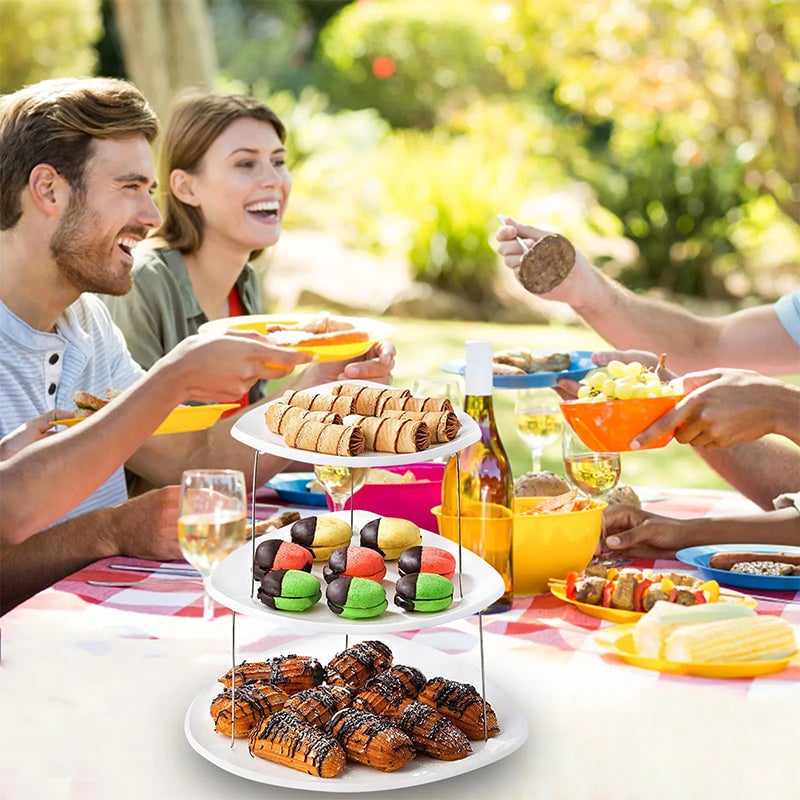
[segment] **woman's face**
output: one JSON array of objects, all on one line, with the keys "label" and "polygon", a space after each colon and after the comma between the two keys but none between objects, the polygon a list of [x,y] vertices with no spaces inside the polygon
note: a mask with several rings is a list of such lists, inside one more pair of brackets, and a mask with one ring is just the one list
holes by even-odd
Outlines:
[{"label": "woman's face", "polygon": [[247,252],[268,247],[276,243],[280,235],[282,219],[291,189],[291,179],[286,163],[286,151],[272,125],[252,118],[243,118],[232,122],[208,148],[196,174],[180,173],[190,184],[192,197],[188,202],[200,208],[205,223],[204,242],[228,243]]}]

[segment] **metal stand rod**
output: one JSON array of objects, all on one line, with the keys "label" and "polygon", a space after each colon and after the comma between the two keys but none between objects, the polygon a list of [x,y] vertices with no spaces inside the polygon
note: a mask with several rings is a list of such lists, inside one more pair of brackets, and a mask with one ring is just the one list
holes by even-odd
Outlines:
[{"label": "metal stand rod", "polygon": [[254,456],[251,501],[251,524],[252,528],[251,543],[251,564],[250,568],[251,576],[251,599],[255,599],[256,595],[254,565],[255,567],[255,551],[256,547],[255,543],[256,509],[256,500],[257,470],[259,454],[257,449]]},{"label": "metal stand rod", "polygon": [[235,631],[236,611],[231,611],[231,648],[232,668],[231,673],[232,677],[231,684],[231,740],[230,747],[233,748],[235,743],[235,696],[236,680],[235,676],[236,662],[235,637]]}]

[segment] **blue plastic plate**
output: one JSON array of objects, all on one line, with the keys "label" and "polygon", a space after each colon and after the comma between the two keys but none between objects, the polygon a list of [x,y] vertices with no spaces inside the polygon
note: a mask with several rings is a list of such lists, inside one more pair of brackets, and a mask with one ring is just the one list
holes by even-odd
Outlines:
[{"label": "blue plastic plate", "polygon": [[275,476],[264,485],[274,490],[282,500],[293,505],[302,505],[326,507],[326,495],[322,492],[309,492],[306,487],[310,481],[314,480],[315,476],[313,472],[297,472],[293,473],[282,473]]},{"label": "blue plastic plate", "polygon": [[[552,386],[558,381],[565,378],[576,380],[581,380],[590,370],[598,368],[591,358],[591,351],[576,351],[570,353],[571,361],[569,369],[556,372],[548,371],[517,375],[493,375],[493,387],[504,389],[543,388]],[[442,367],[443,371],[455,374],[464,375],[465,359],[457,359],[445,363]],[[538,350],[533,352],[538,355],[550,355],[553,350]]]},{"label": "blue plastic plate", "polygon": [[678,551],[676,556],[678,560],[699,570],[704,577],[715,580],[722,584],[757,590],[782,591],[800,591],[800,576],[775,576],[753,575],[712,568],[708,566],[711,557],[717,553],[732,552],[775,554],[782,553],[795,556],[800,554],[800,547],[759,544],[725,544],[690,547]]}]

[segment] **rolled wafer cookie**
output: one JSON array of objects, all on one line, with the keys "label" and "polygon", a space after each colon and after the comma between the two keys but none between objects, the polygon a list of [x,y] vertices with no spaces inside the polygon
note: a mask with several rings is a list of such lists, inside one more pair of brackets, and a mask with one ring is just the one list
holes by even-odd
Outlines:
[{"label": "rolled wafer cookie", "polygon": [[[361,384],[344,382],[330,388],[330,393],[335,395],[356,396],[362,389],[371,387],[365,387]],[[382,390],[387,393],[386,397],[394,396],[399,397],[410,396],[412,392],[408,389],[401,389],[389,387],[382,387]]]},{"label": "rolled wafer cookie", "polygon": [[313,420],[302,420],[296,423],[289,423],[283,435],[287,446],[308,451],[343,456],[357,456],[363,452],[365,445],[364,434],[358,426],[349,426],[318,422]]},{"label": "rolled wafer cookie", "polygon": [[329,411],[311,411],[295,406],[280,402],[275,402],[268,407],[265,413],[266,424],[270,431],[277,434],[283,434],[289,422],[296,422],[300,420],[313,420],[325,423],[342,424],[342,417],[338,413]]},{"label": "rolled wafer cookie", "polygon": [[349,383],[344,383],[331,389],[331,393],[340,396],[353,396],[353,413],[369,416],[378,416],[386,403],[390,398],[401,398],[411,395],[409,389],[396,389],[385,387],[372,387]]},{"label": "rolled wafer cookie", "polygon": [[387,400],[383,407],[383,411],[393,410],[410,411],[453,411],[452,403],[448,398],[420,397],[409,396],[400,398],[392,397]]},{"label": "rolled wafer cookie", "polygon": [[305,392],[288,390],[281,396],[281,402],[308,410],[315,411],[330,411],[345,416],[353,412],[353,398],[346,396],[338,396],[310,391]]},{"label": "rolled wafer cookie", "polygon": [[363,431],[365,443],[365,449],[381,452],[398,453],[411,453],[427,450],[431,442],[431,433],[426,423],[420,420],[405,420],[387,417],[366,416],[362,417],[358,427]]},{"label": "rolled wafer cookie", "polygon": [[406,420],[421,420],[429,427],[431,434],[431,442],[436,443],[452,441],[457,435],[462,425],[454,411],[428,411],[410,411],[384,410],[381,416]]}]

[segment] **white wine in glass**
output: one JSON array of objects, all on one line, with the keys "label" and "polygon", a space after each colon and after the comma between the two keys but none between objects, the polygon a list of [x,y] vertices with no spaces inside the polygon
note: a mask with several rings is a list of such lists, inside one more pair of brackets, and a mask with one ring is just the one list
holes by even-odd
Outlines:
[{"label": "white wine in glass", "polygon": [[515,425],[517,433],[530,450],[532,459],[532,472],[541,471],[541,460],[544,448],[556,442],[561,434],[563,419],[560,409],[558,395],[550,389],[519,389],[515,401]]},{"label": "white wine in glass", "polygon": [[[569,426],[565,424],[562,439],[562,451],[566,480],[585,495],[599,501],[604,501],[621,479],[621,461],[620,454],[615,452],[596,452],[587,447]],[[609,550],[605,543],[605,523],[604,518],[601,524],[600,553],[592,559],[591,564],[602,564],[606,566],[617,566],[627,563],[626,559]]]},{"label": "white wine in glass", "polygon": [[178,541],[185,559],[199,570],[205,583],[203,619],[210,620],[214,615],[214,603],[207,590],[207,583],[217,563],[246,541],[247,536],[245,479],[242,471],[200,469],[184,471],[180,491],[178,525]]},{"label": "white wine in glass", "polygon": [[314,470],[316,478],[322,485],[332,501],[334,511],[342,511],[348,498],[365,485],[369,472],[369,467],[355,468],[344,466],[322,465],[315,465]]}]

